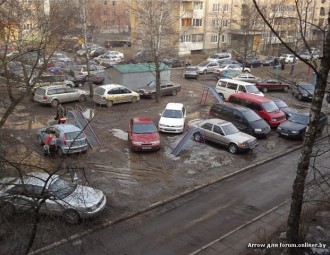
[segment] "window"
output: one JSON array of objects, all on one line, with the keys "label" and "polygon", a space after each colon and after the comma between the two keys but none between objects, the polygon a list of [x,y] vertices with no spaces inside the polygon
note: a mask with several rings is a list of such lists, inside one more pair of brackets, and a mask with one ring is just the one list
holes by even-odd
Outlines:
[{"label": "window", "polygon": [[194,10],[203,10],[203,2],[194,2]]},{"label": "window", "polygon": [[202,19],[193,19],[193,26],[202,26]]},{"label": "window", "polygon": [[221,42],[224,43],[226,42],[226,36],[225,35],[221,35]]},{"label": "window", "polygon": [[219,3],[215,3],[214,5],[213,3],[213,7],[212,11],[215,12],[219,12],[220,10],[220,4]]},{"label": "window", "polygon": [[108,3],[108,1],[106,0],[104,1],[104,5],[107,5]]},{"label": "window", "polygon": [[219,27],[220,25],[220,21],[216,19],[213,19],[212,22],[212,27]]},{"label": "window", "polygon": [[230,89],[235,90],[235,92],[237,88],[237,84],[229,83],[228,82],[227,88]]},{"label": "window", "polygon": [[228,26],[228,20],[222,20],[222,26]]},{"label": "window", "polygon": [[108,21],[104,21],[103,24],[104,26],[108,26]]},{"label": "window", "polygon": [[181,37],[181,42],[192,42],[192,35],[184,35],[182,36]]},{"label": "window", "polygon": [[181,19],[181,25],[184,26],[191,26],[192,24],[192,19],[190,18],[185,18]]},{"label": "window", "polygon": [[112,1],[112,5],[115,6],[116,5],[116,1]]},{"label": "window", "polygon": [[324,7],[321,7],[320,10],[320,16],[324,16],[325,15],[325,11]]},{"label": "window", "polygon": [[213,126],[214,125],[210,123],[206,123],[203,125],[202,126],[203,129],[211,131]]},{"label": "window", "polygon": [[227,4],[225,4],[223,8],[225,12],[228,12],[229,10],[229,5]]},{"label": "window", "polygon": [[192,42],[203,42],[203,39],[204,35],[202,34],[195,34],[193,35],[192,36]]},{"label": "window", "polygon": [[104,10],[103,13],[104,15],[108,15],[108,11],[106,10]]},{"label": "window", "polygon": [[216,125],[214,125],[213,130],[214,133],[219,134],[223,136],[224,134],[220,127]]},{"label": "window", "polygon": [[218,35],[211,35],[211,43],[217,43],[218,41]]}]

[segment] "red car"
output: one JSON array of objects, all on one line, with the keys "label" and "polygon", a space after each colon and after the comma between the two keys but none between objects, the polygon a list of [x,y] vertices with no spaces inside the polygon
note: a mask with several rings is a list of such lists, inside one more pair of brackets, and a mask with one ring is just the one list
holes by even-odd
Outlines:
[{"label": "red car", "polygon": [[138,151],[145,151],[156,150],[160,149],[160,136],[158,132],[157,128],[151,118],[143,117],[138,117],[130,120],[129,125],[128,136],[129,146],[131,150]]},{"label": "red car", "polygon": [[261,91],[265,93],[269,91],[289,91],[290,87],[290,85],[286,83],[284,83],[278,80],[274,79],[269,79],[259,78],[255,84],[257,88]]}]

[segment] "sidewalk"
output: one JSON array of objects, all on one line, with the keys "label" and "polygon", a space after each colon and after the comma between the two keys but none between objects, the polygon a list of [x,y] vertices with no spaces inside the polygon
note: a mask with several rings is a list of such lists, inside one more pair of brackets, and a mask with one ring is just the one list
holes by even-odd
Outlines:
[{"label": "sidewalk", "polygon": [[[244,225],[217,239],[191,254],[189,255],[235,255],[258,254],[255,249],[258,249],[257,245],[265,245],[266,248],[270,243],[272,235],[278,231],[280,227],[286,225],[290,208],[290,204],[289,200],[254,219]],[[251,254],[249,251],[251,248]]]}]

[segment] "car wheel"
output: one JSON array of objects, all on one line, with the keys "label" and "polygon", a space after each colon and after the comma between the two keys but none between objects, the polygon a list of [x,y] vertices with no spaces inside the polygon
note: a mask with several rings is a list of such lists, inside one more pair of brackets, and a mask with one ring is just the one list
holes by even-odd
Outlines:
[{"label": "car wheel", "polygon": [[8,202],[4,202],[4,203],[0,205],[0,223],[2,219],[6,219],[11,216],[14,215],[15,211],[15,207],[12,203]]},{"label": "car wheel", "polygon": [[107,101],[106,106],[108,108],[112,107],[113,103],[112,101]]},{"label": "car wheel", "polygon": [[73,85],[71,84],[66,84],[65,86],[72,88],[73,88]]},{"label": "car wheel", "polygon": [[207,70],[205,70],[204,69],[203,74],[207,74]]},{"label": "car wheel", "polygon": [[175,90],[172,91],[172,96],[176,96],[177,95],[177,91]]},{"label": "car wheel", "polygon": [[51,101],[51,107],[55,107],[54,108],[58,106],[59,102],[57,99],[55,99]]},{"label": "car wheel", "polygon": [[237,145],[233,143],[230,143],[228,147],[230,153],[234,154],[237,153],[238,149]]},{"label": "car wheel", "polygon": [[246,68],[243,72],[245,73],[249,73],[249,72]]},{"label": "car wheel", "polygon": [[263,93],[267,93],[268,91],[268,90],[265,86],[263,89]]},{"label": "car wheel", "polygon": [[298,94],[298,99],[301,100],[302,100],[303,96],[302,98],[302,94]]},{"label": "car wheel", "polygon": [[156,97],[156,93],[152,93],[150,97],[152,98],[150,99],[155,99]]},{"label": "car wheel", "polygon": [[85,102],[86,100],[86,96],[84,95],[80,95],[79,98],[79,102]]},{"label": "car wheel", "polygon": [[289,87],[284,87],[284,91],[287,92],[289,91]]},{"label": "car wheel", "polygon": [[137,97],[133,97],[131,100],[132,103],[136,103],[137,101]]},{"label": "car wheel", "polygon": [[72,224],[78,224],[81,220],[79,213],[75,210],[71,209],[64,211],[63,216],[64,219],[67,223]]},{"label": "car wheel", "polygon": [[196,133],[195,135],[194,133],[194,140],[197,142],[201,142],[202,140],[201,134],[200,133]]}]

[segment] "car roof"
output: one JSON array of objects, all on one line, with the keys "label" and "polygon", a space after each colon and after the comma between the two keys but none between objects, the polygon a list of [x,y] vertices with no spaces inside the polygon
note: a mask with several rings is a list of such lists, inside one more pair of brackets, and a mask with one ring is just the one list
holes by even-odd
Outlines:
[{"label": "car roof", "polygon": [[44,86],[36,88],[39,89],[46,89],[44,90],[48,89],[52,89],[63,88],[67,88],[70,86],[56,85],[51,85],[47,86]]},{"label": "car roof", "polygon": [[104,85],[98,86],[103,88],[106,89],[121,88],[127,88],[123,86],[118,84],[108,84]]},{"label": "car roof", "polygon": [[167,104],[165,109],[182,110],[183,106],[183,104],[181,103],[169,103]]},{"label": "car roof", "polygon": [[204,122],[208,122],[212,124],[222,125],[225,124],[231,124],[231,122],[216,118],[212,118],[210,119],[204,120]]},{"label": "car roof", "polygon": [[219,79],[219,81],[229,82],[234,83],[241,85],[254,85],[254,84],[249,82],[243,81],[232,79],[225,78],[223,79]]},{"label": "car roof", "polygon": [[153,122],[152,118],[146,117],[136,117],[131,120],[135,123],[153,123]]},{"label": "car roof", "polygon": [[223,102],[225,103],[219,103],[212,106],[211,108],[214,107],[218,106],[222,107],[223,105],[223,107],[232,108],[241,112],[252,111],[251,109],[243,106],[228,102]]},{"label": "car roof", "polygon": [[57,128],[66,133],[67,132],[72,132],[81,131],[81,129],[71,124],[60,124],[52,126],[56,128]]},{"label": "car roof", "polygon": [[272,101],[272,100],[266,97],[262,97],[257,95],[255,95],[248,93],[236,93],[229,96],[231,97],[244,99],[248,99],[252,101],[259,102],[267,102]]}]

